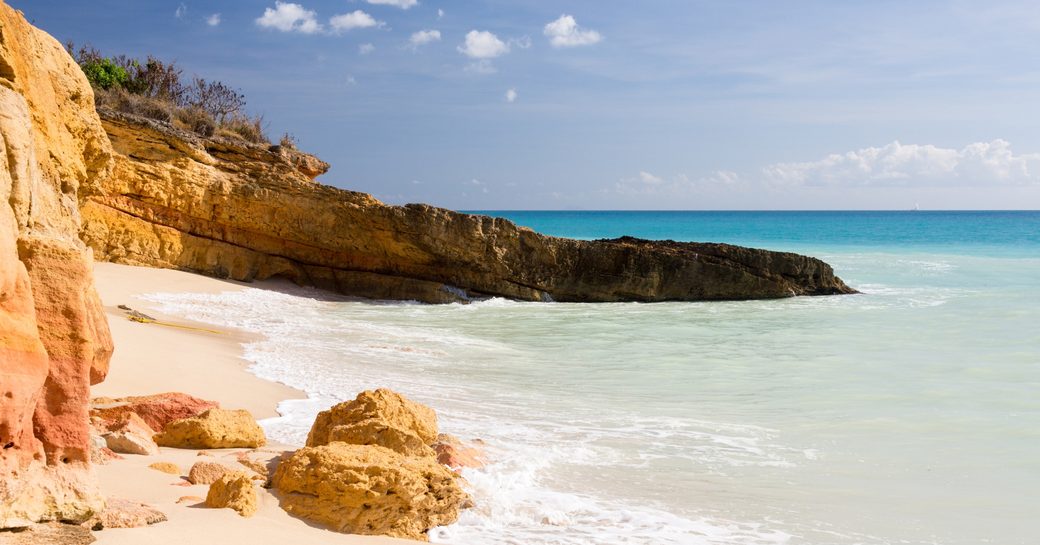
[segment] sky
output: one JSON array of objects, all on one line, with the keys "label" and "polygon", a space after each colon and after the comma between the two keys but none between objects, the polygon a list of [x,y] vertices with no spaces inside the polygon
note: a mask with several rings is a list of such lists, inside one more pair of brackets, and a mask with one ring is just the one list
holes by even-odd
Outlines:
[{"label": "sky", "polygon": [[345,0],[245,1],[6,0],[62,42],[88,43],[107,53],[175,60],[186,73],[223,81],[245,93],[249,112],[263,114],[271,137],[292,133],[302,148],[333,164],[322,183],[370,193],[388,203],[423,202],[463,210],[528,209],[1039,209],[1040,198],[1040,2],[1028,1],[593,0],[557,1]]}]

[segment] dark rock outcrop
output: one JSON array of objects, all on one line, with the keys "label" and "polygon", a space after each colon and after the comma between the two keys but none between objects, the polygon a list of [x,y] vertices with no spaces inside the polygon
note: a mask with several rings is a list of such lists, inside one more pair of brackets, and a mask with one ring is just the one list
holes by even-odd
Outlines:
[{"label": "dark rock outcrop", "polygon": [[726,245],[644,241],[630,238],[598,241],[579,241],[541,235],[503,219],[459,213],[426,205],[387,206],[366,194],[321,185],[311,181],[312,167],[300,168],[307,162],[264,147],[222,139],[204,139],[159,123],[109,111],[100,112],[115,151],[115,175],[83,203],[84,225],[81,235],[100,259],[123,263],[181,269],[246,281],[279,276],[346,294],[381,299],[406,299],[444,303],[494,295],[514,299],[588,302],[746,299],[852,293],[823,261],[803,256]]}]

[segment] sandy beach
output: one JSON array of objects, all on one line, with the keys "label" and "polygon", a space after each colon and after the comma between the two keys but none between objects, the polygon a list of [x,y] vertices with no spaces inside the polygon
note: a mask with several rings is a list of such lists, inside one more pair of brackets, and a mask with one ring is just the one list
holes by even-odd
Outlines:
[{"label": "sandy beach", "polygon": [[[114,397],[170,392],[182,392],[220,403],[223,408],[246,408],[258,419],[275,416],[278,401],[304,395],[297,390],[257,378],[246,370],[247,362],[241,358],[241,344],[251,338],[247,334],[178,319],[154,311],[139,295],[160,292],[187,292],[210,293],[243,289],[245,285],[178,271],[100,263],[95,264],[96,285],[106,311],[116,348],[107,379],[93,388],[93,395]],[[238,454],[248,449],[208,450],[209,458],[195,450],[162,448],[159,456],[122,455],[124,459],[97,466],[104,496],[142,501],[164,512],[170,520],[144,528],[104,530],[96,533],[98,545],[120,545],[242,542],[246,543],[371,544],[414,543],[406,540],[338,534],[309,524],[284,512],[270,490],[258,488],[260,509],[252,518],[242,518],[230,509],[208,509],[197,499],[177,501],[184,497],[205,498],[208,485],[191,485],[182,476],[170,475],[147,467],[158,461],[176,463],[184,474],[198,459],[219,460],[234,465]],[[123,304],[150,315],[164,324],[131,322],[118,306]],[[259,453],[271,457],[291,447],[271,443]]]}]

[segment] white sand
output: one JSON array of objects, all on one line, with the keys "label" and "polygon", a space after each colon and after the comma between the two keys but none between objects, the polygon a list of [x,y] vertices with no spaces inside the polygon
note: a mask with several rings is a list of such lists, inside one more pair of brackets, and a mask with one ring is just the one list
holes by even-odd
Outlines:
[{"label": "white sand", "polygon": [[[106,381],[93,388],[93,395],[115,397],[166,392],[182,392],[218,402],[225,408],[246,408],[259,419],[277,415],[275,409],[278,401],[303,395],[297,390],[257,378],[246,371],[247,362],[241,358],[241,343],[251,338],[247,334],[186,321],[157,313],[137,295],[160,292],[193,292],[210,293],[242,289],[245,285],[182,272],[102,263],[95,264],[96,285],[107,312],[116,349]],[[270,491],[259,488],[260,510],[251,518],[240,517],[233,510],[204,508],[197,500],[178,504],[177,499],[186,496],[206,497],[207,485],[184,486],[186,480],[147,467],[158,460],[178,463],[184,475],[197,460],[220,460],[235,465],[235,454],[246,449],[208,450],[214,457],[199,457],[196,450],[162,448],[159,456],[123,455],[125,459],[97,467],[104,495],[146,502],[164,512],[170,520],[144,528],[96,531],[98,545],[141,545],[228,544],[389,545],[416,542],[378,537],[346,535],[325,530],[289,516],[278,505],[278,500]],[[210,330],[189,329],[131,322],[117,306],[124,304],[167,323]],[[264,450],[276,452],[285,447],[271,445]]]}]

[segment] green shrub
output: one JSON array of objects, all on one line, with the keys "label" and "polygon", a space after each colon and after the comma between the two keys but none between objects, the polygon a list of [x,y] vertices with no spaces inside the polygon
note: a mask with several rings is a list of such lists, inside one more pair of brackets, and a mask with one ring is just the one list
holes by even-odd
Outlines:
[{"label": "green shrub", "polygon": [[120,88],[126,84],[129,80],[129,75],[125,69],[108,58],[98,58],[89,60],[82,64],[81,67],[91,85],[96,88],[107,90],[114,88]]}]

